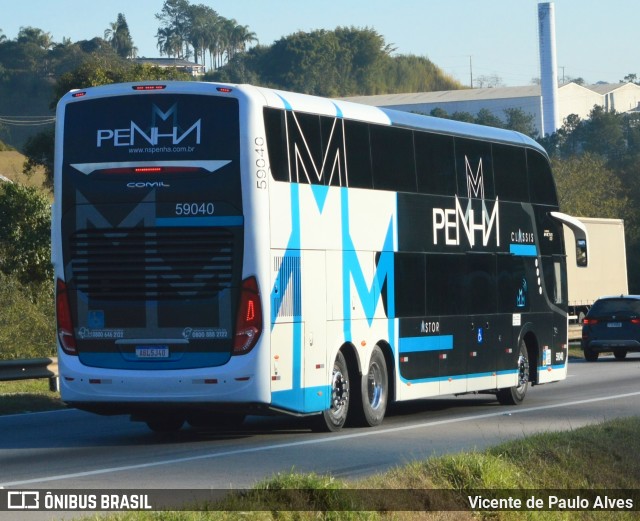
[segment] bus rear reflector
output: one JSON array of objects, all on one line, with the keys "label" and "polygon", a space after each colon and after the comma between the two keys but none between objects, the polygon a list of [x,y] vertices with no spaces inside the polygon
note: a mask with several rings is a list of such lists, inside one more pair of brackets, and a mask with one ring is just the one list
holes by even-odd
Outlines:
[{"label": "bus rear reflector", "polygon": [[57,279],[56,288],[56,309],[57,331],[59,342],[64,352],[70,355],[78,355],[76,341],[73,331],[73,325],[71,317],[68,293],[66,285],[61,279]]},{"label": "bus rear reflector", "polygon": [[242,282],[239,306],[236,319],[236,331],[234,340],[233,355],[241,355],[246,354],[251,351],[256,344],[262,331],[262,312],[260,296],[258,286],[255,277],[249,277]]}]

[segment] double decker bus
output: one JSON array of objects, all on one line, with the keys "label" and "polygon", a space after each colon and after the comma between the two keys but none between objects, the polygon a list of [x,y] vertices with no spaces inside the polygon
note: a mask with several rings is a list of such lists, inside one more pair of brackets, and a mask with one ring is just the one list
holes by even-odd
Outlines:
[{"label": "double decker bus", "polygon": [[334,432],[348,423],[372,426],[382,423],[388,403],[450,394],[493,393],[502,404],[520,404],[529,385],[558,381],[567,375],[567,288],[563,223],[570,227],[582,249],[587,247],[582,223],[560,212],[548,158],[537,142],[514,132],[259,87],[195,82],[152,82],[111,85],[72,91],[60,100],[57,111],[52,247],[56,284],[57,332],[62,400],[75,407],[101,414],[127,414],[157,431],[177,430],[184,425],[240,425],[246,415],[280,413],[310,417],[316,427]]}]

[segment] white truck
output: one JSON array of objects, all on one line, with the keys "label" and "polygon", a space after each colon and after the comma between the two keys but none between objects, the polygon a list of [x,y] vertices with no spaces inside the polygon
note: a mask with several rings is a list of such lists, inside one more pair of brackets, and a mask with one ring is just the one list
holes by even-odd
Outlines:
[{"label": "white truck", "polygon": [[588,265],[584,267],[576,266],[576,250],[574,238],[570,230],[564,228],[565,245],[567,256],[568,286],[568,302],[570,319],[576,320],[580,323],[595,300],[601,296],[628,294],[628,288],[624,223],[623,219],[591,218],[582,217],[578,219],[586,226],[588,233]]}]

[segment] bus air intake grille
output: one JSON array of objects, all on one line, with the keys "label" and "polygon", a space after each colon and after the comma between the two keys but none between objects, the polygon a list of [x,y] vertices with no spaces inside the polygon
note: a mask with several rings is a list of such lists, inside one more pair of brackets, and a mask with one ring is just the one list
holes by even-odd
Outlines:
[{"label": "bus air intake grille", "polygon": [[92,299],[105,300],[155,300],[159,301],[190,298],[211,298],[231,286],[233,278],[234,234],[226,228],[145,228],[89,229],[76,232],[71,239],[71,273],[75,288]]}]

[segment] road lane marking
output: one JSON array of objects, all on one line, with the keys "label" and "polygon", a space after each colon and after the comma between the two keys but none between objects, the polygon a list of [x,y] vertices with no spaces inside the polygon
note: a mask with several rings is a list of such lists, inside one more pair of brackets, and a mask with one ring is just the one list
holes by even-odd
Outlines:
[{"label": "road lane marking", "polygon": [[383,429],[368,429],[360,432],[332,435],[321,438],[274,444],[242,449],[236,449],[201,455],[161,460],[153,462],[98,469],[81,472],[55,475],[10,482],[0,483],[0,488],[24,486],[61,480],[82,478],[111,473],[136,470],[142,470],[165,465],[180,464],[210,459],[283,449],[341,441],[377,435],[383,435],[424,428],[435,427],[450,424],[482,420],[500,416],[521,414],[612,400],[640,396],[640,391],[629,393],[574,401],[565,403],[523,408],[504,408],[499,412],[487,413],[432,421]]}]

